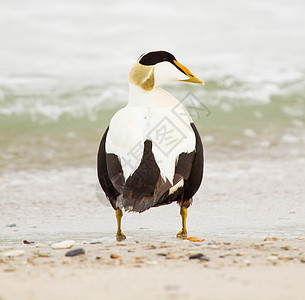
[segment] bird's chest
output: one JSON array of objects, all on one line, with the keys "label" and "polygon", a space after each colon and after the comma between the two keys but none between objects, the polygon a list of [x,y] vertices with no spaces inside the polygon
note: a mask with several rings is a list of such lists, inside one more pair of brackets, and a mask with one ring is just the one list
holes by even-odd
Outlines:
[{"label": "bird's chest", "polygon": [[175,150],[178,146],[184,144],[187,148],[187,140],[194,135],[193,134],[189,125],[190,123],[186,115],[180,115],[171,109],[147,109],[143,115],[143,136],[145,141],[147,139],[152,141],[153,149],[157,156],[161,154],[165,158],[170,156],[172,152],[175,152]]},{"label": "bird's chest", "polygon": [[157,163],[164,178],[166,177],[171,178],[176,160],[181,152],[192,152],[195,147],[195,137],[190,125],[191,119],[185,109],[169,107],[145,108],[129,108],[127,107],[119,112],[113,119],[110,126],[108,140],[106,144],[107,152],[117,154],[121,161],[125,177],[133,173],[140,163],[142,158],[144,147],[144,142],[148,140],[152,141],[152,152]]}]

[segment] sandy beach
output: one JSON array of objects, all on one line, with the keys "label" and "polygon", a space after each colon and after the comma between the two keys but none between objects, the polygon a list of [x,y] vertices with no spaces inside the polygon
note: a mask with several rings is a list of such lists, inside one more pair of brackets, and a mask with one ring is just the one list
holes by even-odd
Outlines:
[{"label": "sandy beach", "polygon": [[[92,167],[48,172],[47,179],[37,180],[38,175],[44,179],[45,172],[12,173],[1,176],[4,187],[1,207],[0,286],[0,300],[24,299],[28,300],[53,299],[139,299],[277,299],[304,299],[305,289],[303,282],[305,270],[304,207],[302,199],[303,191],[302,179],[303,161],[267,160],[236,160],[226,161],[211,159],[206,164],[207,173],[205,181],[189,210],[188,223],[189,236],[205,240],[201,242],[175,239],[181,223],[178,207],[174,205],[153,209],[141,214],[123,214],[123,231],[128,239],[119,243],[115,241],[115,218],[112,208],[97,200],[94,194],[95,171]],[[72,249],[53,250],[51,244],[66,240],[75,240]],[[66,252],[81,248],[86,253],[73,257],[65,257]],[[202,254],[201,259],[189,259],[193,254]],[[253,192],[253,187],[260,187],[257,191]],[[20,182],[13,180],[19,176]],[[26,245],[23,240],[32,243]]]},{"label": "sandy beach", "polygon": [[[130,239],[119,243],[115,242],[92,244],[76,244],[71,249],[53,250],[50,245],[21,245],[17,248],[0,250],[0,300],[21,299],[139,299],[299,299],[304,299],[305,291],[304,280],[305,268],[305,254],[304,239],[284,239],[268,237],[263,240],[206,240],[202,242],[194,242],[186,240],[176,240],[143,242]],[[65,257],[67,251],[82,248],[86,253],[73,257]],[[190,255],[199,254],[205,255],[198,259],[190,259]],[[17,257],[7,257],[8,253],[21,255]]]}]

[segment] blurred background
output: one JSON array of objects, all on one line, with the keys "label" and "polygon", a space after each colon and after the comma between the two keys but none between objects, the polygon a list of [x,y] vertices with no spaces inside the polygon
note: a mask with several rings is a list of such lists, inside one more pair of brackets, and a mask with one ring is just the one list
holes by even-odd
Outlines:
[{"label": "blurred background", "polygon": [[[193,217],[193,228],[200,232],[215,234],[229,233],[252,234],[254,226],[259,234],[267,227],[271,230],[281,230],[288,227],[282,218],[289,221],[296,236],[302,229],[305,212],[303,183],[305,162],[305,2],[301,0],[271,0],[243,1],[239,0],[175,1],[166,0],[149,2],[138,1],[56,0],[52,1],[38,0],[27,1],[1,0],[0,5],[0,199],[2,235],[8,240],[17,238],[19,233],[34,234],[64,232],[83,232],[85,236],[96,236],[104,229],[106,236],[115,227],[109,220],[113,218],[111,210],[107,208],[105,214],[95,196],[96,174],[95,168],[97,151],[101,137],[113,114],[128,102],[128,72],[138,57],[146,51],[164,49],[174,54],[178,60],[206,82],[206,87],[177,83],[165,87],[179,99],[184,99],[190,91],[207,110],[201,111],[194,120],[203,138],[206,154],[206,179],[198,197],[207,200],[200,202],[207,221],[203,224],[201,214]],[[143,217],[134,217],[135,231],[146,219],[148,224],[162,209]],[[175,206],[171,224],[164,223],[171,233],[180,221]],[[11,223],[23,224],[14,233],[5,227]],[[250,218],[253,222],[243,232],[239,225]],[[262,223],[256,224],[257,220],[257,210],[263,215]],[[229,230],[224,229],[223,221],[226,217]],[[274,215],[273,207],[281,212]],[[265,220],[274,220],[267,224]]]}]

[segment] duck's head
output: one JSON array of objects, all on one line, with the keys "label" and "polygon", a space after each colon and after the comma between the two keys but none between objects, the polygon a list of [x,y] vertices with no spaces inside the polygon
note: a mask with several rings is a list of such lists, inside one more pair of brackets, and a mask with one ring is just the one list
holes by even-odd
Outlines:
[{"label": "duck's head", "polygon": [[164,51],[152,51],[154,52],[149,52],[142,55],[140,57],[132,68],[129,74],[129,82],[138,86],[147,91],[151,90],[155,87],[165,83],[176,81],[182,81],[187,82],[204,84],[204,82],[192,74],[186,67],[179,63],[176,59],[171,53]]}]

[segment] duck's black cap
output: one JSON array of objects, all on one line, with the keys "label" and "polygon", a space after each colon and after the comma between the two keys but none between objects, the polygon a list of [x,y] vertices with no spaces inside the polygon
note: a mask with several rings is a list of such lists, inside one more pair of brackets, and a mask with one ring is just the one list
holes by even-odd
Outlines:
[{"label": "duck's black cap", "polygon": [[174,59],[175,61],[176,59],[171,53],[164,51],[153,51],[155,52],[150,52],[140,57],[139,63],[143,65],[154,65],[161,62],[166,61],[173,63]]}]

